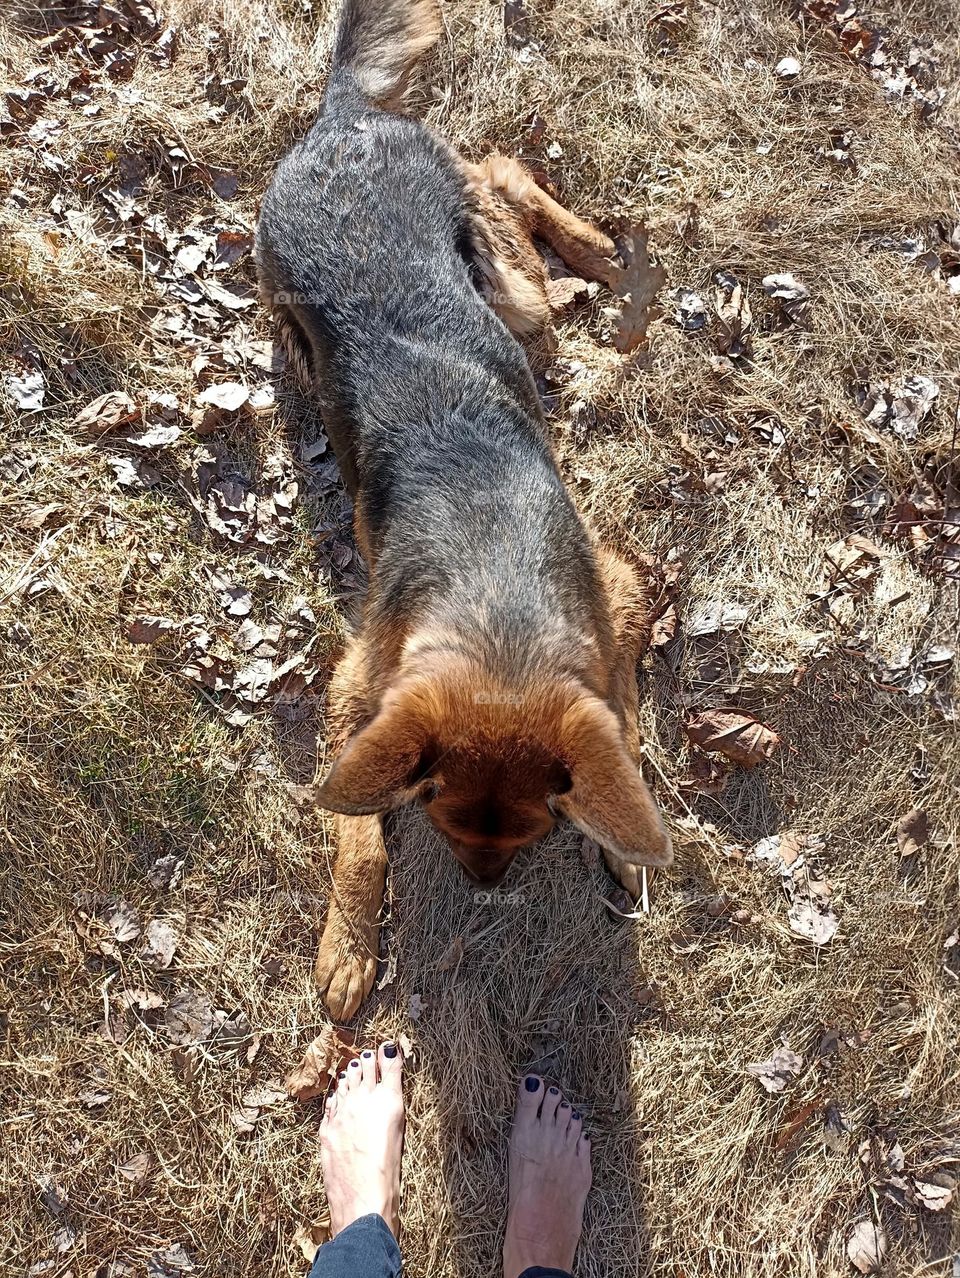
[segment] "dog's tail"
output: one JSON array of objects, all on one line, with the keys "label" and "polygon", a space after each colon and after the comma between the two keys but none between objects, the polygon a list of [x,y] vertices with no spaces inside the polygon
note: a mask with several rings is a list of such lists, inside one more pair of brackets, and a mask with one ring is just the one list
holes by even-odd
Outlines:
[{"label": "dog's tail", "polygon": [[339,19],[334,45],[331,84],[348,76],[366,100],[385,109],[395,109],[402,105],[412,72],[420,58],[437,42],[443,29],[438,0],[345,0]]}]

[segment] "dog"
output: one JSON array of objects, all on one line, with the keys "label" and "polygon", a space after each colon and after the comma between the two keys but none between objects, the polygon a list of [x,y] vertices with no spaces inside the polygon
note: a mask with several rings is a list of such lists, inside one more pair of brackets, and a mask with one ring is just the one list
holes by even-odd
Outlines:
[{"label": "dog", "polygon": [[500,155],[468,164],[425,125],[402,111],[412,71],[441,34],[441,15],[436,0],[345,0],[318,120],[279,165],[263,201],[256,238],[258,278],[291,364],[316,399],[354,507],[355,533],[371,576],[359,629],[336,668],[328,693],[328,724],[336,760],[314,793],[319,806],[334,813],[338,853],[315,973],[333,1020],[350,1019],[374,983],[387,859],[382,814],[418,800],[473,883],[498,883],[517,854],[565,817],[601,846],[612,874],[636,897],[641,866],[665,866],[673,859],[670,837],[640,771],[636,668],[646,632],[647,586],[631,566],[597,543],[579,516],[558,472],[534,381],[518,337],[534,333],[550,319],[546,272],[533,238],[544,240],[584,278],[610,282],[615,250],[613,241],[554,202],[517,161]]}]

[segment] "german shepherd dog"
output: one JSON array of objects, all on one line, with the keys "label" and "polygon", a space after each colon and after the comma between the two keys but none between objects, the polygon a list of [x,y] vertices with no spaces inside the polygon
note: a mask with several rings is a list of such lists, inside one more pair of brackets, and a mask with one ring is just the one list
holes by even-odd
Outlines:
[{"label": "german shepherd dog", "polygon": [[669,865],[673,849],[659,812],[639,772],[636,663],[646,637],[647,588],[630,566],[596,543],[579,516],[558,472],[532,375],[516,336],[534,332],[549,319],[545,270],[532,238],[545,240],[582,276],[609,282],[614,243],[548,197],[519,163],[502,155],[467,164],[423,124],[400,112],[412,68],[442,32],[437,0],[345,0],[319,120],[280,164],[263,202],[256,247],[261,286],[293,366],[317,398],[354,508],[356,535],[371,575],[360,628],[335,670],[327,701],[336,762],[316,790],[317,804],[337,814],[334,884],[315,972],[334,1020],[351,1017],[374,982],[386,865],[382,814],[417,799],[474,883],[496,884],[520,849],[538,841],[564,816],[601,846],[613,875],[636,896],[639,867]]}]

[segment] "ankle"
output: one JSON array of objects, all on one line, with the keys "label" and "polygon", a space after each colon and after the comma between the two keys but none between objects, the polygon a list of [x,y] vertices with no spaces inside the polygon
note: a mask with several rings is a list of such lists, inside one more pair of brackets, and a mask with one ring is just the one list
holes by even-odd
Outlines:
[{"label": "ankle", "polygon": [[553,1244],[541,1239],[514,1239],[509,1237],[505,1239],[503,1253],[503,1278],[523,1278],[530,1271],[545,1271],[544,1277],[555,1274],[570,1275],[573,1258]]}]

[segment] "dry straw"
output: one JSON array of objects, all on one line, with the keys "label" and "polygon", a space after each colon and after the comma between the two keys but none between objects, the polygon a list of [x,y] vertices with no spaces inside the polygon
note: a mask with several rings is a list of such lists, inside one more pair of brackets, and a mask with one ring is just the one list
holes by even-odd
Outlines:
[{"label": "dry straw", "polygon": [[[651,772],[679,837],[677,867],[652,882],[650,916],[624,923],[602,903],[612,884],[570,831],[521,858],[499,897],[479,899],[416,815],[392,821],[383,983],[361,1012],[361,1041],[404,1032],[412,1043],[402,1222],[410,1278],[485,1278],[495,1271],[505,1203],[505,1143],[516,1080],[532,1068],[559,1082],[587,1116],[597,1152],[579,1278],[712,1275],[813,1277],[848,1272],[847,1235],[862,1215],[884,1224],[894,1273],[946,1278],[959,1243],[952,1215],[902,1201],[857,1155],[864,1137],[899,1139],[909,1169],[942,1180],[958,1174],[957,977],[957,805],[960,750],[932,695],[949,693],[950,667],[912,697],[876,684],[900,652],[957,643],[956,599],[909,545],[884,531],[888,508],[931,463],[941,490],[949,478],[960,343],[956,294],[895,247],[913,236],[940,243],[958,222],[956,31],[932,1],[905,8],[892,39],[939,41],[946,103],[934,128],[888,97],[817,23],[779,4],[671,6],[540,0],[511,49],[495,4],[449,3],[448,40],[428,76],[428,115],[471,158],[494,146],[546,165],[564,202],[605,223],[644,218],[670,283],[703,296],[710,323],[688,334],[664,311],[639,357],[624,361],[608,348],[603,295],[561,322],[555,351],[542,343],[531,356],[550,377],[556,448],[582,509],[624,553],[681,554],[680,619],[709,604],[736,603],[748,614],[731,641],[735,693],[697,685],[696,652],[650,658],[641,701]],[[107,446],[70,428],[78,409],[106,390],[174,392],[186,406],[211,373],[190,366],[221,339],[191,345],[161,322],[176,304],[128,253],[105,247],[103,190],[127,154],[145,159],[140,199],[171,226],[250,227],[273,165],[315,112],[330,31],[323,5],[169,1],[165,16],[180,32],[174,69],[140,51],[129,77],[94,95],[99,114],[53,99],[38,114],[59,119],[57,171],[15,136],[2,157],[0,334],[7,371],[27,349],[47,373],[45,412],[27,416],[6,402],[0,478],[0,826],[5,896],[0,1250],[11,1273],[124,1276],[179,1243],[201,1273],[303,1273],[296,1232],[323,1219],[312,1110],[271,1102],[242,1133],[230,1117],[253,1084],[282,1076],[326,1020],[310,976],[332,853],[323,825],[297,820],[286,782],[308,782],[324,751],[323,688],[343,625],[322,550],[345,520],[341,500],[303,470],[298,532],[268,555],[288,579],[256,576],[251,557],[214,536],[185,497],[196,441],[188,433],[152,461],[160,478],[146,493],[116,487]],[[314,691],[284,716],[263,707],[238,731],[179,675],[176,642],[132,647],[125,635],[134,615],[222,618],[205,571],[216,564],[253,588],[256,620],[288,613],[305,594],[317,620]],[[692,751],[681,727],[689,705],[732,701],[774,726],[783,743],[768,765],[733,775],[718,797],[683,789]],[[742,856],[759,839],[785,829],[820,834],[839,932],[820,950],[792,933],[780,881]],[[168,998],[189,986],[238,1024],[240,1042],[175,1059],[157,1008],[120,1043],[103,1038],[104,1010],[138,987]],[[180,942],[169,970],[146,968],[129,942],[110,960],[77,932],[76,892],[108,890],[175,927]],[[216,440],[247,477],[277,448],[290,457],[317,424],[292,390],[281,388],[279,413],[237,418]],[[914,375],[933,377],[941,397],[914,440],[865,427],[855,387]],[[720,270],[744,283],[753,313],[752,361],[720,362],[713,278]],[[7,5],[1,60],[11,88],[41,61],[38,41],[61,11]],[[863,588],[830,593],[826,550],[858,531],[885,551]],[[225,201],[195,180],[173,189],[170,147],[239,177],[239,195]],[[760,281],[789,272],[810,291],[809,320],[782,324]],[[768,1093],[748,1070],[785,1041],[804,1063],[782,1092]],[[931,839],[908,864],[897,857],[896,822],[916,806],[930,814]],[[97,239],[66,233],[51,199],[91,215]],[[243,312],[253,342],[270,336],[258,307]],[[849,133],[855,165],[827,155]],[[138,1153],[151,1156],[144,1176],[120,1170]],[[802,67],[789,81],[772,70],[788,55]],[[65,76],[69,53],[52,51],[49,66]]]}]

